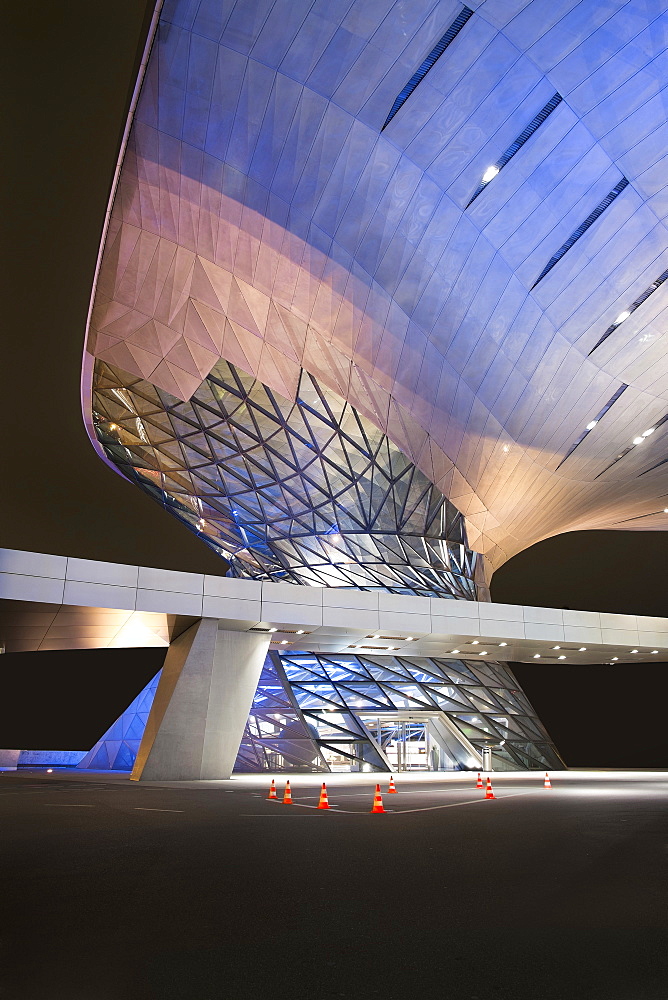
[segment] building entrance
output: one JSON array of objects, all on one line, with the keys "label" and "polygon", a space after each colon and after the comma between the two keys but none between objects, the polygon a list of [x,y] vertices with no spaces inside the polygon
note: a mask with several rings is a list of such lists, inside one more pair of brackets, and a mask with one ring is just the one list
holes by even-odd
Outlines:
[{"label": "building entrance", "polygon": [[392,770],[399,772],[423,770],[438,770],[442,767],[440,747],[434,740],[430,730],[428,713],[406,715],[397,713],[385,713],[381,716],[360,716],[361,720],[369,730],[389,762]]}]

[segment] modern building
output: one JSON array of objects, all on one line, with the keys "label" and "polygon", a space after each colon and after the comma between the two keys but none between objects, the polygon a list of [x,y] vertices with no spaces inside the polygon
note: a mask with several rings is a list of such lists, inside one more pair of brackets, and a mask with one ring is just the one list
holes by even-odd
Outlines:
[{"label": "modern building", "polygon": [[[123,145],[94,289],[82,376],[84,418],[99,456],[183,522],[226,561],[235,581],[279,586],[287,609],[286,585],[347,594],[352,644],[323,650],[287,612],[261,616],[241,640],[204,613],[187,650],[175,639],[146,723],[149,690],[83,762],[91,766],[134,766],[137,775],[174,773],[175,718],[215,726],[240,770],[478,767],[482,745],[493,743],[496,767],[556,767],[560,758],[501,657],[483,663],[472,644],[461,658],[408,654],[410,602],[488,602],[490,573],[512,555],[549,535],[583,528],[666,529],[668,389],[665,344],[668,262],[665,84],[667,15],[639,3],[517,0],[394,2],[296,0],[168,0],[158,3]],[[250,714],[240,743],[202,694],[182,691],[199,644],[218,643],[217,672],[246,663],[243,702]],[[394,608],[397,623],[366,635],[361,616]],[[169,766],[160,756],[168,730],[174,737]],[[289,636],[268,653],[268,629]]]}]

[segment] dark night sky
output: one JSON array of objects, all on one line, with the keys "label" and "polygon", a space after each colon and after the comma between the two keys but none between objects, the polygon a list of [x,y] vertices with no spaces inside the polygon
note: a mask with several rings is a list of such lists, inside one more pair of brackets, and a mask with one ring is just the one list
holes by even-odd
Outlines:
[{"label": "dark night sky", "polygon": [[[81,0],[62,4],[13,4],[5,12],[3,67],[4,173],[0,187],[4,230],[2,372],[2,489],[0,493],[0,546],[200,572],[221,572],[221,561],[182,525],[101,463],[87,439],[79,411],[79,376],[85,321],[106,204],[139,58],[152,7],[137,0],[117,0],[112,6]],[[7,655],[3,659],[3,697],[0,709],[0,746],[86,748],[161,664],[159,652],[106,651]],[[664,726],[653,689],[666,688],[664,666],[638,663],[631,667],[560,668],[518,665],[519,679],[570,764],[668,766],[660,738]],[[541,542],[500,569],[491,584],[494,601],[665,616],[668,536],[660,533],[580,532]],[[628,731],[627,712],[642,711],[645,724],[632,756],[604,746],[604,734]],[[581,693],[578,705],[571,698],[576,684]]]}]

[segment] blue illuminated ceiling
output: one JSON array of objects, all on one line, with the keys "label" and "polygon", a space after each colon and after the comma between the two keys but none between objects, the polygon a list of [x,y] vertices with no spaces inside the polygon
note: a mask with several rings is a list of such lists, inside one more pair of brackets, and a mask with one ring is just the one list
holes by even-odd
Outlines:
[{"label": "blue illuminated ceiling", "polygon": [[465,517],[468,545],[493,567],[539,538],[579,527],[665,528],[668,385],[668,282],[668,156],[666,12],[661,8],[622,2],[516,0],[397,2],[256,0],[166,0],[161,13],[120,172],[92,312],[83,392],[88,393],[95,359],[187,402],[222,358],[288,400],[295,398],[303,370],[374,423]]}]

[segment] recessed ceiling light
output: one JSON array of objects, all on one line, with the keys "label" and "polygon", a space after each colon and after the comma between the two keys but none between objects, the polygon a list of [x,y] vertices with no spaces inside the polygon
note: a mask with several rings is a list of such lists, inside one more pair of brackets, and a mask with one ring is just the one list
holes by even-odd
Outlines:
[{"label": "recessed ceiling light", "polygon": [[507,645],[507,643],[506,642],[502,642],[498,644],[500,645],[498,646],[502,647],[506,647]]},{"label": "recessed ceiling light", "polygon": [[296,634],[300,634],[298,635],[304,634],[304,631],[306,630],[297,630]]},{"label": "recessed ceiling light", "polygon": [[375,634],[370,637],[374,639],[378,639],[380,638],[380,634]]},{"label": "recessed ceiling light", "polygon": [[655,429],[656,428],[652,427],[644,431],[642,436],[645,438],[649,436],[653,433],[654,433]]},{"label": "recessed ceiling light", "polygon": [[282,640],[280,644],[288,644],[288,641],[286,640]]},{"label": "recessed ceiling light", "polygon": [[632,443],[635,445],[639,445],[639,444],[643,443],[644,439],[642,436],[638,436],[634,438]]},{"label": "recessed ceiling light", "polygon": [[559,650],[561,647],[559,645],[557,645],[551,648],[554,650]]},{"label": "recessed ceiling light", "polygon": [[618,657],[612,657],[612,661],[617,661],[618,659]]},{"label": "recessed ceiling light", "polygon": [[659,651],[657,650],[653,650],[652,649],[651,654],[658,654]]},{"label": "recessed ceiling light", "polygon": [[566,656],[562,654],[558,658],[559,660],[563,660],[566,659]]},{"label": "recessed ceiling light", "polygon": [[414,641],[414,637],[408,636],[406,639],[406,641]]},{"label": "recessed ceiling light", "polygon": [[533,654],[533,658],[540,658],[540,656],[541,654],[536,653],[538,654]]},{"label": "recessed ceiling light", "polygon": [[614,325],[617,325],[625,321],[630,315],[630,311],[624,309],[618,316],[614,322]]},{"label": "recessed ceiling light", "polygon": [[272,633],[274,633],[278,631],[278,628],[273,627],[268,630],[268,631]]},{"label": "recessed ceiling light", "polygon": [[663,512],[666,513],[668,513],[668,508],[664,508]]},{"label": "recessed ceiling light", "polygon": [[499,168],[494,165],[490,165],[485,171],[482,177],[482,183],[488,183],[497,176],[499,172]]},{"label": "recessed ceiling light", "polygon": [[586,430],[590,431],[594,429],[594,428],[597,424],[598,420],[591,420],[586,426]]},{"label": "recessed ceiling light", "polygon": [[630,651],[633,655],[634,654],[638,653],[638,649],[633,649]]},{"label": "recessed ceiling light", "polygon": [[578,651],[586,651],[587,647],[580,647]]},{"label": "recessed ceiling light", "polygon": [[461,651],[458,649],[454,649],[450,651],[452,655],[453,654],[457,654]]},{"label": "recessed ceiling light", "polygon": [[487,651],[479,651],[479,654],[477,655],[487,655]]},{"label": "recessed ceiling light", "polygon": [[472,640],[472,643],[470,644],[476,645],[474,644],[479,644],[479,640]]}]

